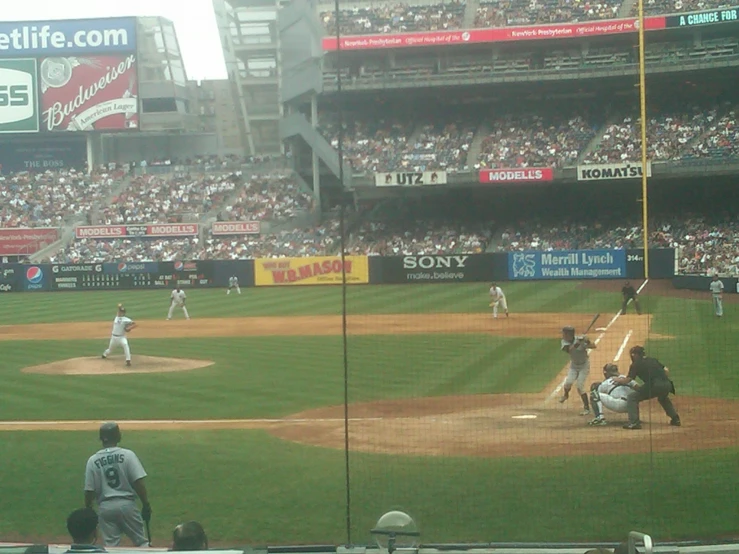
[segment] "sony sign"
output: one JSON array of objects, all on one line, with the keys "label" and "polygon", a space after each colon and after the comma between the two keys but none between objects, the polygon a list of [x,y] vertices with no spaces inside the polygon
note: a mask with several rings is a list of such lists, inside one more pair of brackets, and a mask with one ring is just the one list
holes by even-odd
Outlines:
[{"label": "sony sign", "polygon": [[460,269],[466,267],[466,262],[469,257],[468,255],[454,255],[450,256],[434,255],[426,256],[407,256],[403,258],[403,269],[439,269],[443,268],[448,269]]}]

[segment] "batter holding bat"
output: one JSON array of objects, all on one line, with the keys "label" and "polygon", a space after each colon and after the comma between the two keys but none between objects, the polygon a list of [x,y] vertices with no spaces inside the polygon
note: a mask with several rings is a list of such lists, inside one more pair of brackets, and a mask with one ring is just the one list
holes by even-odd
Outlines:
[{"label": "batter holding bat", "polygon": [[[597,347],[585,334],[577,336],[575,334],[575,328],[571,326],[566,326],[562,330],[561,350],[570,356],[570,365],[568,373],[564,383],[564,393],[558,402],[563,403],[567,401],[573,385],[576,385],[579,394],[583,404],[583,409],[579,415],[588,415],[590,412],[589,401],[586,386],[586,381],[588,377],[590,369],[590,364],[589,351]],[[598,319],[598,315],[596,315],[586,331],[589,331]]]}]

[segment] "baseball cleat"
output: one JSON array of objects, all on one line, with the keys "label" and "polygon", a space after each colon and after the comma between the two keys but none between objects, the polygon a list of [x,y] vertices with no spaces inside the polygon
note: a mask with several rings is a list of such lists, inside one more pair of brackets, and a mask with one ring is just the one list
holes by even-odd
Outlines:
[{"label": "baseball cleat", "polygon": [[676,417],[671,419],[669,424],[672,426],[680,427],[681,425],[681,421],[679,417]]},{"label": "baseball cleat", "polygon": [[103,359],[107,359],[106,355],[103,354],[101,357]]},{"label": "baseball cleat", "polygon": [[567,401],[568,399],[568,395],[564,395],[558,399],[559,403],[563,403]]},{"label": "baseball cleat", "polygon": [[638,422],[634,423],[628,423],[623,426],[624,429],[633,430],[643,429],[642,428],[641,422]]},{"label": "baseball cleat", "polygon": [[588,423],[591,426],[603,426],[607,425],[607,423],[605,419],[601,417],[597,417],[592,420]]},{"label": "baseball cleat", "polygon": [[126,361],[126,366],[130,367],[131,365],[131,361],[129,360]]},{"label": "baseball cleat", "polygon": [[581,416],[585,416],[590,414],[590,410],[588,408],[584,408],[580,413]]}]

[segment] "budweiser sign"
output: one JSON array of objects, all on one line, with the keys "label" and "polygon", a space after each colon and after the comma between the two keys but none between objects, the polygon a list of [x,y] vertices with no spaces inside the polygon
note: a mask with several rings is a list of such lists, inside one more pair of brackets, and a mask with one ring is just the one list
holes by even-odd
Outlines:
[{"label": "budweiser sign", "polygon": [[75,228],[75,236],[80,239],[109,239],[143,237],[163,237],[194,236],[198,234],[199,230],[199,224],[148,224],[146,225],[122,225],[80,226]]},{"label": "budweiser sign", "polygon": [[540,168],[522,168],[508,169],[504,168],[481,170],[479,174],[479,183],[510,183],[533,182],[549,182],[554,180],[554,173],[553,168],[542,167]]},{"label": "budweiser sign", "polygon": [[211,232],[213,236],[222,235],[233,235],[256,234],[260,233],[260,222],[214,222],[212,226]]},{"label": "budweiser sign", "polygon": [[41,97],[44,128],[49,131],[77,131],[131,129],[138,129],[138,90],[136,56],[131,54],[127,56],[103,56],[56,58],[45,58],[40,65]]}]

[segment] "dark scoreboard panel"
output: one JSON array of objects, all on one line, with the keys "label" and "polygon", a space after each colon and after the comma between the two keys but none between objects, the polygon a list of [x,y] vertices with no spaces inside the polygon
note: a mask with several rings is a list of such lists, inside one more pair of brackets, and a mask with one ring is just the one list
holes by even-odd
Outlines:
[{"label": "dark scoreboard panel", "polygon": [[51,280],[51,290],[102,290],[125,289],[166,289],[178,286],[189,288],[210,287],[214,286],[213,275],[213,266],[211,262],[190,262],[186,264],[174,262],[163,262],[161,263],[123,264],[63,265],[53,266]]}]

